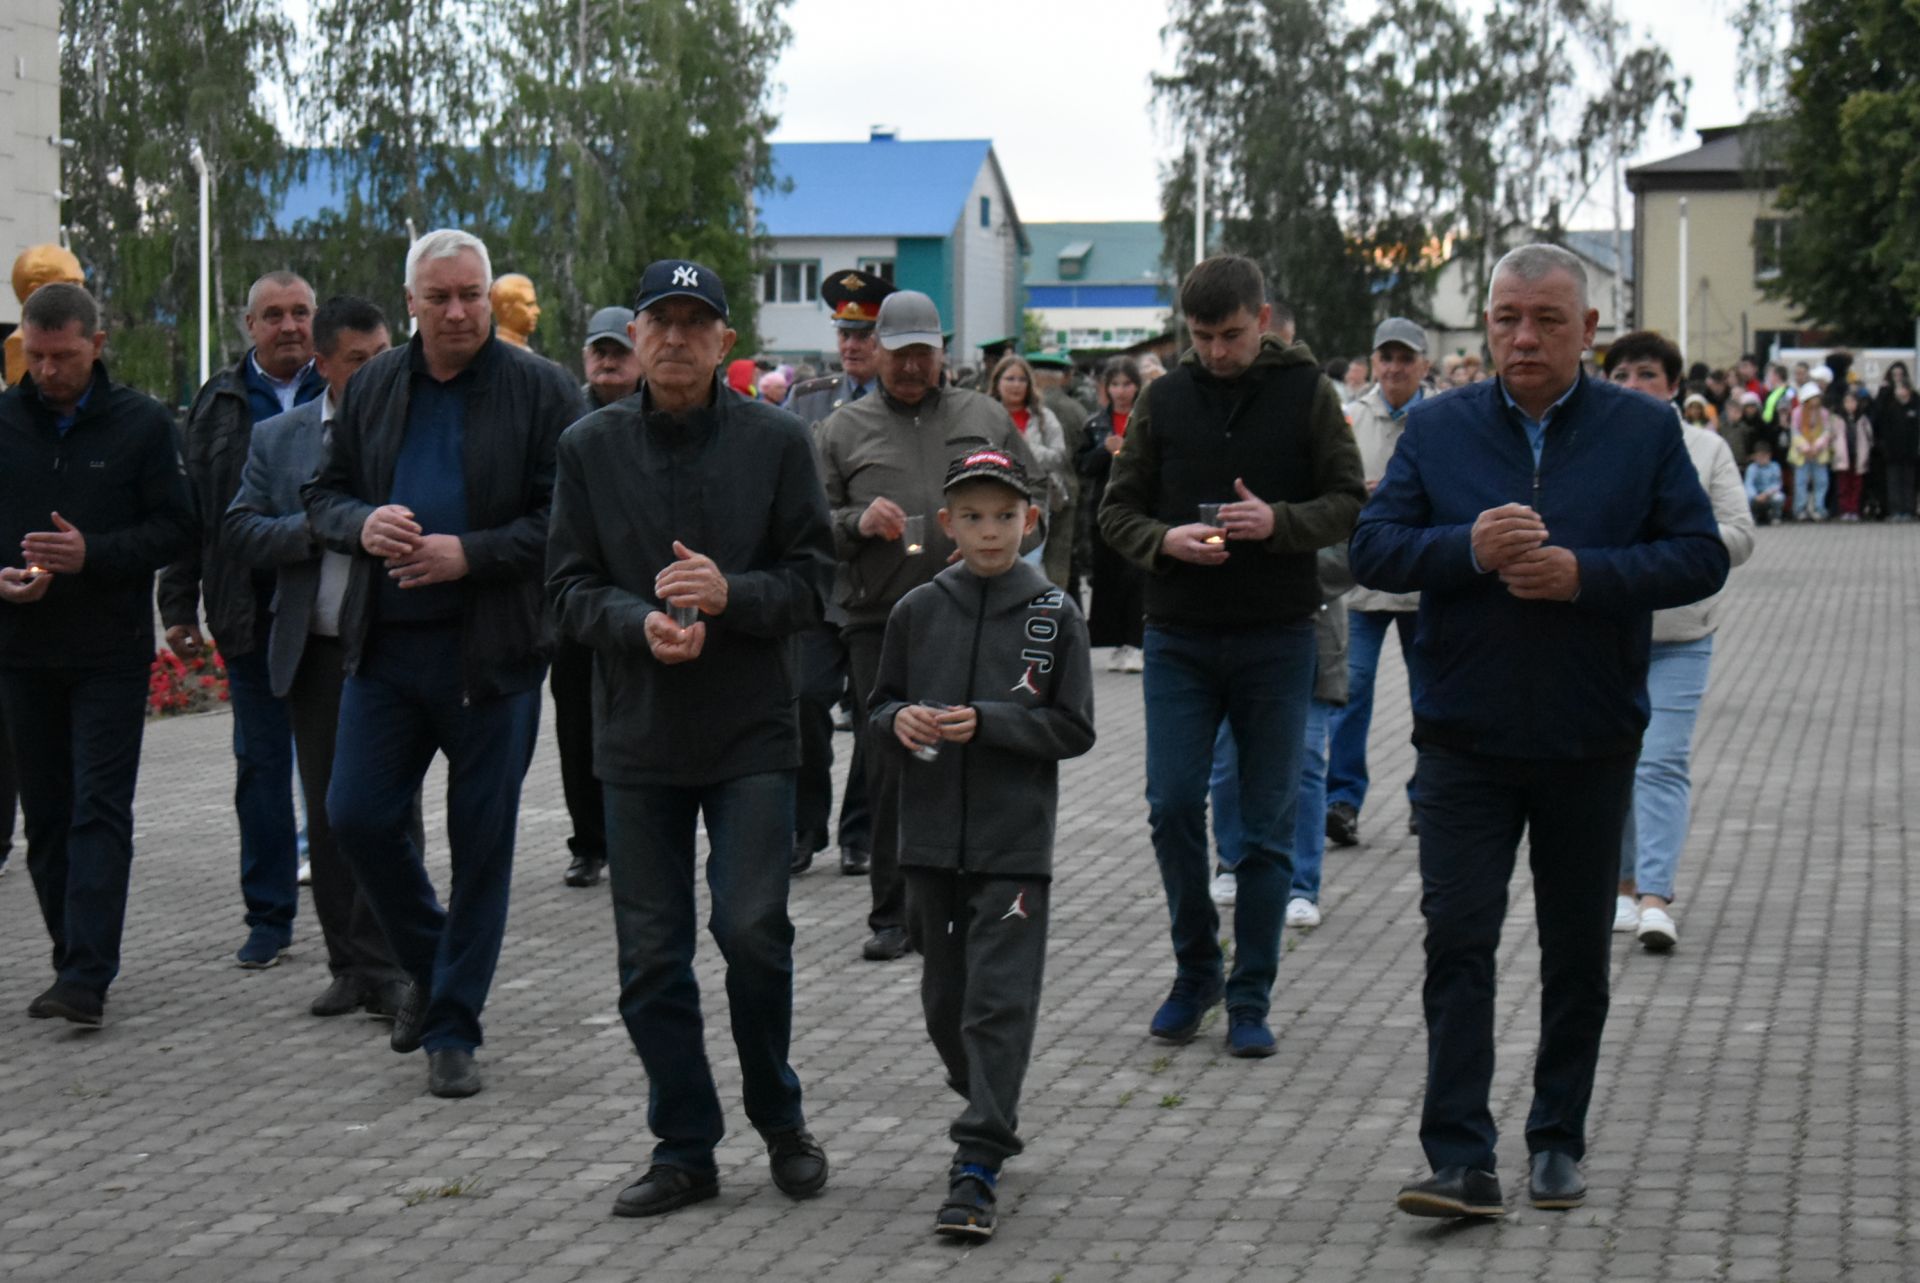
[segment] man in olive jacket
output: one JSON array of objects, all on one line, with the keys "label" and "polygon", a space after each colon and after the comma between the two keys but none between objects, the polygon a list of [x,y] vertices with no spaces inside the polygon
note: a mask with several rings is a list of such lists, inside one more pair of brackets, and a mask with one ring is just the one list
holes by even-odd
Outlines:
[{"label": "man in olive jacket", "polygon": [[[409,344],[374,357],[353,378],[335,417],[327,462],[302,492],[313,529],[327,548],[354,556],[338,622],[346,673],[327,810],[336,838],[410,982],[396,1017],[390,1044],[403,1054],[424,1045],[430,1056],[429,1090],[440,1096],[469,1096],[482,1088],[472,1056],[504,931],[520,791],[534,748],[550,641],[542,585],[556,440],[583,408],[577,388],[558,365],[494,338],[487,292],[492,272],[484,243],[463,232],[439,229],[416,240],[407,258],[407,299],[420,330]],[[446,755],[453,894],[443,910],[408,829],[408,810],[436,751]]]},{"label": "man in olive jacket", "polygon": [[[1031,475],[1040,472],[1024,438],[1000,403],[980,393],[941,385],[942,331],[936,304],[926,294],[900,289],[880,303],[877,326],[880,393],[842,406],[818,428],[819,467],[831,512],[834,547],[840,562],[835,592],[848,620],[844,634],[850,657],[858,728],[867,725],[887,619],[898,600],[943,570],[956,547],[937,527],[946,471],[952,460],[981,449],[1000,449],[1014,456]],[[898,866],[898,768],[891,755],[868,752],[866,758],[872,825],[870,937],[862,956],[877,961],[897,959],[908,950],[904,884]],[[918,526],[918,542],[905,538],[912,518]],[[1040,536],[1030,536],[1025,547],[1038,546]]]},{"label": "man in olive jacket", "polygon": [[[1248,259],[1224,255],[1197,264],[1182,284],[1180,303],[1195,343],[1176,368],[1141,391],[1098,515],[1108,545],[1146,568],[1145,677],[1149,822],[1171,913],[1177,979],[1150,1026],[1154,1037],[1185,1043],[1224,991],[1229,1017],[1226,1047],[1236,1056],[1268,1057],[1276,1048],[1266,1022],[1292,868],[1293,830],[1315,654],[1314,618],[1321,603],[1315,550],[1347,539],[1365,497],[1361,462],[1334,388],[1306,346],[1269,335],[1271,314],[1260,269]],[[1217,912],[1210,897],[1206,817],[1212,744],[1224,715],[1237,747],[1245,848],[1237,868],[1234,965],[1223,983]]]}]

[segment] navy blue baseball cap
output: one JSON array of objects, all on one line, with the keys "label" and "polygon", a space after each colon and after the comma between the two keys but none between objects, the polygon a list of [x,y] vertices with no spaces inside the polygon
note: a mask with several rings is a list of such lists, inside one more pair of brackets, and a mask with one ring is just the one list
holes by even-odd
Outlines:
[{"label": "navy blue baseball cap", "polygon": [[661,260],[651,264],[644,270],[634,308],[635,312],[643,312],[661,300],[674,297],[688,297],[698,299],[712,308],[723,321],[730,319],[724,286],[719,274],[705,265],[688,260]]}]

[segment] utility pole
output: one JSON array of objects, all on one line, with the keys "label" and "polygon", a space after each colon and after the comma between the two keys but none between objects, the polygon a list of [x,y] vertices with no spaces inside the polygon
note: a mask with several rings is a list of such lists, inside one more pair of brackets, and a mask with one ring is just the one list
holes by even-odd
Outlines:
[{"label": "utility pole", "polygon": [[209,206],[210,202],[210,175],[205,155],[198,141],[191,142],[189,158],[199,177],[199,386],[204,386],[210,379],[210,277],[211,270]]},{"label": "utility pole", "polygon": [[1194,144],[1195,200],[1194,247],[1194,261],[1196,265],[1206,257],[1207,207],[1207,158],[1204,140],[1196,137]]},{"label": "utility pole", "polygon": [[1688,339],[1690,291],[1689,284],[1689,227],[1687,198],[1681,197],[1678,202],[1679,218],[1678,270],[1679,292],[1678,336],[1684,358]]}]

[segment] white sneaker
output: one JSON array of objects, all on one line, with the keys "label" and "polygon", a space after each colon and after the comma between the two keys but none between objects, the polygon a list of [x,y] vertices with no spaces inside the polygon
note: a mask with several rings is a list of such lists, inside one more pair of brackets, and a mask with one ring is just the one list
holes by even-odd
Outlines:
[{"label": "white sneaker", "polygon": [[309,861],[303,860],[299,864],[297,878],[298,885],[311,887],[311,866]]},{"label": "white sneaker", "polygon": [[1632,933],[1640,926],[1641,916],[1636,899],[1627,895],[1618,895],[1616,899],[1616,910],[1612,929],[1614,933]]},{"label": "white sneaker", "polygon": [[1128,673],[1142,673],[1144,668],[1144,653],[1138,648],[1129,646],[1124,648],[1124,671]]},{"label": "white sneaker", "polygon": [[1233,872],[1221,868],[1210,884],[1210,893],[1212,901],[1219,906],[1233,906],[1237,901],[1237,880]]},{"label": "white sneaker", "polygon": [[1107,671],[1116,673],[1125,671],[1125,658],[1128,647],[1122,645],[1113,647],[1107,665]]},{"label": "white sneaker", "polygon": [[1322,914],[1315,903],[1302,897],[1294,897],[1289,901],[1285,913],[1285,925],[1292,927],[1316,927],[1322,923]]},{"label": "white sneaker", "polygon": [[1656,906],[1640,908],[1637,939],[1648,951],[1665,952],[1677,945],[1677,926],[1667,909]]}]

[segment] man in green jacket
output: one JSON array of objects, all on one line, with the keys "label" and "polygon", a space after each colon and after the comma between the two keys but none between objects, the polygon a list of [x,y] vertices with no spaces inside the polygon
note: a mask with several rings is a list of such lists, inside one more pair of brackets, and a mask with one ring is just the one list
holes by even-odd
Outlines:
[{"label": "man in green jacket", "polygon": [[[1222,255],[1196,265],[1181,286],[1180,306],[1194,343],[1176,368],[1141,391],[1099,512],[1100,531],[1110,546],[1146,568],[1145,676],[1149,821],[1171,915],[1177,979],[1150,1026],[1153,1037],[1188,1042],[1224,991],[1229,1017],[1226,1045],[1235,1056],[1264,1057],[1276,1051],[1266,1020],[1292,872],[1295,811],[1315,655],[1314,619],[1321,603],[1315,550],[1347,540],[1366,495],[1361,462],[1334,387],[1307,346],[1273,336],[1263,274],[1250,259]],[[1214,738],[1224,715],[1236,745],[1245,842],[1237,876],[1234,963],[1227,977],[1209,885],[1207,792]]]}]

